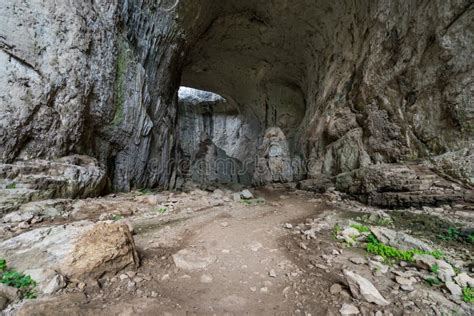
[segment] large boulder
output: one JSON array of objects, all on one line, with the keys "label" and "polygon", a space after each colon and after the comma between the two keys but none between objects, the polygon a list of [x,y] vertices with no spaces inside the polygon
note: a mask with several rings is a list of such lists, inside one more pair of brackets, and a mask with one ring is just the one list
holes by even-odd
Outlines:
[{"label": "large boulder", "polygon": [[95,280],[105,274],[113,274],[127,267],[138,267],[139,261],[133,238],[126,224],[101,222],[97,224],[87,221],[82,221],[67,225],[39,228],[22,234],[0,243],[0,249],[9,266],[30,276],[39,283],[39,289],[44,292],[59,274],[69,279],[87,282]]}]

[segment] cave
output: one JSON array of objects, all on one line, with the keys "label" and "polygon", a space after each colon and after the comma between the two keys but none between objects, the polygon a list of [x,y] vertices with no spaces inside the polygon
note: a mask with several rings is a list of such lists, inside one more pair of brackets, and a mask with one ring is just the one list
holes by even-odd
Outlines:
[{"label": "cave", "polygon": [[474,278],[472,261],[474,233],[474,113],[473,92],[474,7],[471,0],[358,0],[266,0],[126,0],[64,1],[3,0],[0,7],[0,311],[8,315],[101,314],[217,314],[372,315],[414,313],[435,315],[456,310],[468,315],[473,313]]}]

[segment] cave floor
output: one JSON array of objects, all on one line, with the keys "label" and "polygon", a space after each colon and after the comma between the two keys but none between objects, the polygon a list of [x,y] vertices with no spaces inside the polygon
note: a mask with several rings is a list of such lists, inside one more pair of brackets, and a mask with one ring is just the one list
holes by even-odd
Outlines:
[{"label": "cave floor", "polygon": [[[390,265],[390,271],[384,275],[372,270],[367,263],[369,255],[363,247],[351,247],[335,238],[334,227],[349,220],[356,220],[381,211],[341,197],[338,192],[318,194],[281,186],[269,187],[253,191],[257,199],[246,201],[234,201],[232,192],[217,190],[213,193],[197,190],[187,193],[155,192],[140,192],[112,195],[97,199],[82,200],[67,219],[38,222],[38,226],[63,224],[72,220],[105,220],[125,221],[134,228],[134,237],[141,263],[137,270],[126,270],[114,276],[105,276],[92,286],[72,282],[52,297],[41,298],[24,303],[19,308],[19,315],[224,315],[338,315],[343,304],[353,305],[364,315],[427,315],[435,315],[444,310],[457,310],[461,315],[471,307],[457,300],[452,300],[444,289],[431,287],[414,275],[413,289],[403,290],[393,278],[410,273],[397,263]],[[343,269],[355,271],[369,280],[391,304],[387,306],[379,306],[353,296],[342,273]],[[431,219],[441,217],[447,212],[460,223],[472,223],[472,214],[452,209],[426,209]],[[457,259],[467,260],[472,259],[473,246],[464,244],[449,244],[442,250],[458,254]]]}]

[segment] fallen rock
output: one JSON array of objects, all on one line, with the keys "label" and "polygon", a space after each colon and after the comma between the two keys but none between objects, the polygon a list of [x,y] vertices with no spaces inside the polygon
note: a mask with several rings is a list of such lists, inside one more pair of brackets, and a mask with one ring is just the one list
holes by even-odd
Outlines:
[{"label": "fallen rock", "polygon": [[334,284],[330,287],[330,293],[333,295],[335,295],[341,292],[342,290],[342,286],[340,284],[336,283]]},{"label": "fallen rock", "polygon": [[216,256],[208,254],[207,249],[183,249],[178,252],[172,256],[175,264],[178,268],[188,271],[198,270],[203,269],[217,260]]},{"label": "fallen rock", "polygon": [[385,306],[390,304],[379,292],[371,282],[363,277],[359,275],[354,272],[346,270],[343,270],[343,273],[349,285],[351,292],[356,298],[360,299],[362,298],[369,302],[374,303],[381,306]]},{"label": "fallen rock", "polygon": [[468,286],[470,287],[474,287],[474,278],[470,277],[467,273],[463,272],[464,273],[461,273],[455,277],[454,278],[454,279],[459,286],[463,287],[463,288]]},{"label": "fallen rock", "polygon": [[445,285],[450,292],[454,298],[460,298],[462,294],[462,290],[461,287],[452,281],[447,281],[445,284]]},{"label": "fallen rock", "polygon": [[340,239],[342,238],[345,242],[349,244],[353,244],[355,242],[355,238],[359,236],[360,236],[360,232],[355,228],[351,227],[347,227],[342,231],[338,237]]},{"label": "fallen rock", "polygon": [[414,282],[410,279],[404,277],[398,276],[396,276],[395,279],[397,283],[403,286],[403,285],[407,286],[411,286],[413,283]]},{"label": "fallen rock", "polygon": [[430,255],[425,254],[423,255],[417,255],[419,254],[413,256],[413,260],[418,267],[427,270],[431,270],[433,266],[437,266],[437,274],[438,278],[444,282],[451,281],[453,276],[457,275],[456,274],[453,268],[450,264],[443,260],[437,259]]},{"label": "fallen rock", "polygon": [[371,231],[377,238],[381,242],[390,246],[404,250],[418,249],[426,251],[434,251],[428,244],[403,232],[396,231],[383,227],[371,226]]},{"label": "fallen rock", "polygon": [[20,299],[20,295],[19,290],[13,287],[8,286],[4,284],[0,283],[0,297],[4,297],[8,299],[9,302],[13,302],[18,300]]},{"label": "fallen rock", "polygon": [[379,272],[383,274],[387,273],[389,268],[388,267],[388,266],[378,261],[368,259],[370,260],[368,261],[370,269],[373,271]]},{"label": "fallen rock", "polygon": [[360,313],[359,309],[355,306],[351,304],[347,304],[345,302],[339,311],[342,316],[347,315],[357,315]]},{"label": "fallen rock", "polygon": [[70,279],[85,281],[94,280],[105,274],[113,274],[128,266],[138,267],[139,261],[135,246],[134,241],[126,225],[118,223],[108,223],[102,222],[97,224],[87,221],[82,221],[67,225],[40,228],[24,233],[0,243],[0,247],[3,251],[2,255],[12,267],[19,271],[30,275],[38,284],[38,289],[49,291],[55,287],[54,282],[61,285],[61,281],[56,278],[58,273]]},{"label": "fallen rock", "polygon": [[353,257],[349,259],[349,261],[357,265],[361,265],[366,263],[367,262],[364,258],[358,257]]},{"label": "fallen rock", "polygon": [[39,285],[39,289],[42,293],[50,295],[55,293],[59,290],[67,286],[66,280],[62,275],[58,274],[54,275],[49,282]]},{"label": "fallen rock", "polygon": [[242,198],[247,200],[255,198],[254,197],[254,195],[248,190],[246,189],[240,192],[241,199]]}]

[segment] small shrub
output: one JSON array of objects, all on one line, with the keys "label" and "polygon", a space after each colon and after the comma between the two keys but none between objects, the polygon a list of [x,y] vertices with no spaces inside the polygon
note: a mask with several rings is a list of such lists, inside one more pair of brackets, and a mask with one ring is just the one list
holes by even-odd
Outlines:
[{"label": "small shrub", "polygon": [[11,183],[7,185],[6,184],[6,189],[16,189],[16,183]]},{"label": "small shrub", "polygon": [[12,269],[7,269],[6,260],[0,258],[0,270],[2,271],[0,274],[0,283],[19,289],[22,296],[29,299],[36,298],[36,294],[34,290],[36,283],[31,277],[31,276],[20,273]]},{"label": "small shrub", "polygon": [[439,272],[439,265],[437,264],[433,264],[435,265],[431,266],[431,271],[436,274]]},{"label": "small shrub", "polygon": [[464,302],[469,303],[474,303],[474,288],[472,287],[466,287],[462,289],[463,297]]}]

